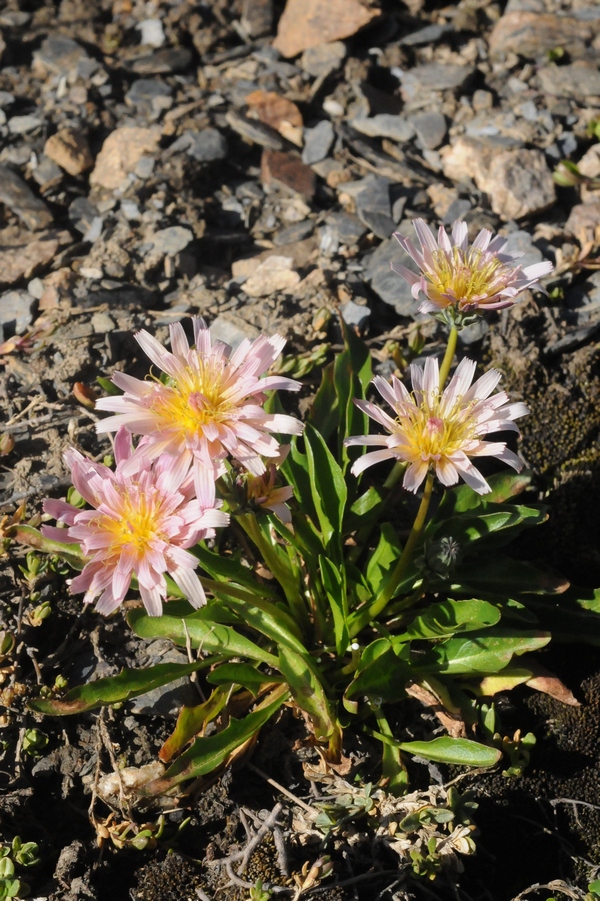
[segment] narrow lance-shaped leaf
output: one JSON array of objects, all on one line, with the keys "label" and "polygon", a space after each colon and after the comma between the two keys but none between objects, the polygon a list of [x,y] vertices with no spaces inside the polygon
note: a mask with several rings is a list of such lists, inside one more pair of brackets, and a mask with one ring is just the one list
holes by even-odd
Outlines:
[{"label": "narrow lance-shaped leaf", "polygon": [[210,696],[204,703],[191,707],[184,706],[179,713],[174,731],[164,743],[159,752],[160,761],[167,763],[190,741],[200,732],[204,730],[207,723],[216,718],[227,702],[230,691],[230,686],[223,687],[219,686],[213,690]]},{"label": "narrow lance-shaped leaf", "polygon": [[342,526],[347,494],[347,487],[341,469],[319,433],[307,424],[304,435],[313,502],[317,513],[320,528],[331,555],[337,563],[342,561]]},{"label": "narrow lance-shaped leaf", "polygon": [[513,656],[544,647],[550,641],[551,635],[546,632],[522,632],[510,629],[492,628],[480,633],[470,633],[468,637],[454,637],[440,643],[423,655],[413,659],[411,665],[414,671],[426,673],[471,674],[480,674],[497,673],[509,664]]},{"label": "narrow lance-shaped leaf", "polygon": [[195,649],[201,647],[204,653],[222,655],[226,657],[240,656],[268,664],[272,666],[277,665],[277,657],[263,649],[247,638],[228,626],[218,624],[205,619],[206,612],[210,613],[210,605],[199,611],[184,618],[173,616],[151,617],[143,610],[138,608],[130,611],[127,617],[129,624],[136,635],[146,639],[168,638],[178,645],[186,647],[188,640]]},{"label": "narrow lance-shaped leaf", "polygon": [[469,632],[496,625],[500,619],[501,615],[497,607],[485,601],[476,599],[461,601],[447,600],[433,604],[417,615],[408,627],[404,635],[399,636],[397,640],[404,641],[411,638],[434,638],[457,633]]},{"label": "narrow lance-shaped leaf", "polygon": [[158,664],[143,670],[137,670],[125,668],[118,675],[101,679],[72,689],[61,699],[36,699],[29,702],[30,709],[43,714],[58,716],[84,712],[109,704],[125,701],[186,676],[206,667],[215,661],[200,660],[189,664],[178,664],[172,663]]},{"label": "narrow lance-shaped leaf", "polygon": [[163,777],[145,787],[148,794],[162,793],[186,780],[209,774],[226,764],[236,750],[256,736],[262,727],[277,711],[290,695],[283,686],[278,686],[257,709],[240,720],[232,718],[228,726],[220,732],[206,737],[197,738],[189,749],[183,752]]},{"label": "narrow lance-shaped leaf", "polygon": [[281,646],[279,654],[279,668],[286,680],[293,698],[298,707],[310,715],[317,739],[324,740],[331,738],[336,730],[337,722],[334,714],[324,689],[314,668],[314,664],[307,654],[302,655],[293,652],[287,648]]},{"label": "narrow lance-shaped leaf", "polygon": [[346,653],[349,641],[348,630],[348,605],[345,569],[343,565],[338,568],[326,557],[320,555],[319,562],[323,584],[332,614],[333,620],[335,641],[337,654],[341,657]]},{"label": "narrow lance-shaped leaf", "polygon": [[380,733],[372,733],[382,741],[391,743],[400,750],[410,754],[419,756],[432,761],[460,766],[483,767],[490,767],[496,765],[502,756],[502,751],[468,739],[454,738],[447,736],[443,736],[427,741],[398,742]]}]

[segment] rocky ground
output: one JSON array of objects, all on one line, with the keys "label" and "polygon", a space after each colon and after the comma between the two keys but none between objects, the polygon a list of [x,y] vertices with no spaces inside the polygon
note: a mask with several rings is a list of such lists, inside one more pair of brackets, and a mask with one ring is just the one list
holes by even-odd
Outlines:
[{"label": "rocky ground", "polygon": [[[457,4],[401,0],[207,0],[199,3],[155,0],[8,0],[0,13],[0,509],[8,519],[26,502],[28,517],[40,512],[44,495],[61,496],[68,484],[60,454],[71,443],[101,460],[110,445],[95,434],[93,400],[115,367],[140,376],[146,371],[131,333],[143,326],[164,340],[168,324],[195,313],[205,317],[218,337],[232,344],[263,331],[284,333],[290,342],[280,368],[305,380],[305,404],[340,339],[338,313],[368,341],[380,371],[388,375],[420,331],[432,346],[444,346],[442,328],[419,315],[407,284],[390,271],[390,261],[407,262],[392,233],[410,234],[417,215],[436,225],[464,218],[473,237],[481,226],[503,232],[528,265],[549,257],[557,268],[546,284],[550,298],[525,296],[519,306],[463,331],[460,349],[503,368],[509,390],[531,404],[521,448],[555,514],[533,553],[549,559],[569,577],[587,585],[600,585],[600,492],[598,479],[600,286],[600,192],[592,180],[600,175],[600,7],[591,0],[464,0]],[[0,841],[37,841],[43,862],[26,874],[35,898],[56,900],[91,899],[247,898],[250,890],[209,864],[253,828],[251,813],[283,799],[258,773],[229,776],[167,817],[167,838],[190,815],[173,855],[164,840],[155,850],[116,850],[105,822],[111,810],[96,794],[101,774],[120,764],[150,763],[190,685],[76,721],[38,721],[24,711],[25,698],[62,675],[72,684],[174,654],[164,643],[133,641],[119,617],[106,623],[68,598],[61,573],[25,576],[23,555],[13,546],[0,561],[0,624],[17,635],[16,649],[0,665],[2,692]],[[595,756],[600,728],[597,652],[551,651],[551,663],[584,703],[566,712],[555,702],[508,700],[506,716],[545,739],[524,779],[485,777],[475,784],[481,803],[481,851],[459,884],[405,885],[384,853],[339,852],[334,876],[343,886],[320,895],[331,898],[459,897],[508,901],[532,884],[560,879],[582,887],[599,862],[600,784]],[[259,767],[303,797],[308,791],[281,725],[260,746]],[[318,859],[296,848],[284,864],[276,827],[246,881],[261,875],[284,885],[288,871]],[[584,178],[569,187],[556,186],[551,173],[563,158],[577,163]],[[131,813],[138,824],[158,813]]]}]

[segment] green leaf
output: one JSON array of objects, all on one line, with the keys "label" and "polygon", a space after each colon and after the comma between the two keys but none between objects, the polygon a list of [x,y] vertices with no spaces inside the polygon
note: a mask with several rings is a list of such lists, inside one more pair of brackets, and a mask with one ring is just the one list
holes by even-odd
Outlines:
[{"label": "green leaf", "polygon": [[343,461],[345,452],[343,444],[344,438],[354,434],[350,429],[354,417],[353,406],[353,397],[364,398],[365,390],[372,377],[372,369],[369,349],[348,325],[341,319],[345,345],[343,352],[337,356],[334,362],[334,381],[339,404],[340,418],[338,433],[338,458]]},{"label": "green leaf", "polygon": [[256,694],[261,685],[268,683],[280,683],[284,681],[282,677],[275,675],[267,675],[249,664],[238,662],[223,663],[206,676],[207,682],[216,685],[226,685],[237,684],[249,690],[252,694]]},{"label": "green leaf", "polygon": [[149,639],[160,638],[168,638],[178,645],[185,647],[189,639],[193,648],[201,647],[204,653],[222,655],[226,657],[241,656],[273,666],[277,666],[277,657],[262,648],[230,627],[206,619],[210,612],[210,605],[184,618],[175,616],[165,615],[159,617],[151,617],[141,608],[132,609],[127,616],[128,622],[134,633],[140,637]]},{"label": "green leaf", "polygon": [[347,487],[340,467],[331,453],[321,435],[307,424],[304,434],[312,496],[322,534],[331,555],[338,564],[342,559],[342,527],[345,505],[347,498]]},{"label": "green leaf", "polygon": [[496,765],[502,756],[502,752],[472,740],[442,736],[429,741],[398,742],[397,745],[400,750],[436,762],[460,766],[483,767],[490,767]]},{"label": "green leaf", "polygon": [[477,541],[478,549],[497,547],[507,543],[517,537],[524,528],[536,526],[547,520],[548,515],[545,510],[517,505],[496,505],[486,508],[474,516],[469,513],[454,515],[451,519],[436,523],[432,522],[427,532],[427,537],[439,541],[447,537],[458,543],[463,553],[471,550],[470,545]]},{"label": "green leaf", "polygon": [[60,542],[47,538],[36,529],[30,526],[20,524],[7,528],[7,537],[27,546],[48,554],[59,556],[75,569],[81,570],[86,563],[86,559],[79,545],[75,543]]},{"label": "green leaf", "polygon": [[350,712],[357,713],[357,703],[352,699],[367,697],[378,705],[383,701],[395,701],[405,696],[405,686],[413,676],[408,662],[402,659],[390,640],[386,638],[379,638],[369,644],[362,652],[353,680],[346,690],[344,697],[344,706]]},{"label": "green leaf", "polygon": [[212,578],[222,582],[232,582],[261,598],[267,597],[276,600],[279,595],[263,582],[258,583],[252,570],[242,564],[239,559],[211,551],[202,545],[195,546],[191,551],[199,560],[203,570],[207,572]]},{"label": "green leaf", "polygon": [[36,712],[50,715],[59,716],[85,712],[104,705],[125,701],[193,673],[210,665],[211,661],[201,660],[188,664],[163,663],[141,670],[137,670],[125,668],[116,676],[104,678],[72,689],[61,699],[36,699],[29,702],[28,707]]},{"label": "green leaf", "polygon": [[473,631],[494,625],[500,620],[501,614],[497,607],[483,600],[473,599],[463,601],[447,600],[431,605],[421,613],[410,623],[404,636],[400,636],[401,641],[410,638],[435,638],[445,635]]},{"label": "green leaf", "polygon": [[497,673],[510,663],[513,656],[544,647],[550,640],[551,634],[547,632],[528,632],[497,628],[491,628],[479,634],[471,633],[468,638],[451,638],[437,645],[423,655],[412,656],[412,667],[416,673],[478,674]]},{"label": "green leaf", "polygon": [[96,381],[105,392],[110,396],[118,396],[123,394],[123,391],[119,388],[110,380],[104,377],[96,376]]},{"label": "green leaf", "polygon": [[201,704],[191,707],[184,706],[180,711],[174,731],[166,740],[160,750],[159,755],[161,761],[167,763],[190,741],[201,731],[205,728],[207,723],[216,718],[227,702],[230,694],[230,685],[223,688],[219,687],[213,690],[209,698]]},{"label": "green leaf", "polygon": [[294,495],[301,511],[316,523],[318,521],[316,512],[313,502],[313,494],[307,456],[298,449],[298,439],[294,436],[290,443],[290,451],[280,468],[282,475],[294,490]]},{"label": "green leaf", "polygon": [[344,525],[344,534],[352,533],[361,530],[371,530],[376,523],[381,513],[385,499],[383,491],[376,487],[372,486],[355,500],[350,507],[346,509],[346,517]]},{"label": "green leaf", "polygon": [[334,383],[334,363],[332,362],[323,368],[320,386],[315,396],[309,415],[308,420],[315,429],[320,432],[325,441],[329,440],[339,426],[339,403]]},{"label": "green leaf", "polygon": [[486,479],[493,490],[484,496],[480,495],[464,483],[460,483],[457,487],[446,490],[443,499],[436,514],[436,519],[446,519],[459,513],[477,510],[487,510],[487,506],[505,502],[523,492],[532,483],[532,473],[525,471],[519,474],[508,471],[492,475]]},{"label": "green leaf", "polygon": [[346,574],[344,565],[337,567],[326,557],[320,555],[319,563],[323,585],[332,612],[337,655],[341,657],[346,653],[349,641],[348,630],[348,604],[346,578]]},{"label": "green leaf", "polygon": [[191,747],[183,753],[167,771],[164,777],[158,779],[146,786],[146,791],[150,794],[159,794],[186,780],[209,774],[226,763],[234,751],[252,739],[287,699],[288,693],[278,688],[269,697],[275,699],[261,705],[257,709],[240,720],[232,718],[225,729],[211,736],[197,738]]},{"label": "green leaf", "polygon": [[315,731],[315,735],[318,740],[329,739],[334,733],[336,729],[336,721],[325,691],[315,670],[315,665],[311,659],[306,653],[302,655],[294,652],[284,647],[280,647],[279,654],[279,668],[286,680],[296,705],[310,716]]},{"label": "green leaf", "polygon": [[374,595],[379,591],[382,581],[389,573],[401,554],[401,547],[396,529],[388,522],[383,522],[380,527],[380,536],[378,544],[369,559],[366,570],[366,580]]}]

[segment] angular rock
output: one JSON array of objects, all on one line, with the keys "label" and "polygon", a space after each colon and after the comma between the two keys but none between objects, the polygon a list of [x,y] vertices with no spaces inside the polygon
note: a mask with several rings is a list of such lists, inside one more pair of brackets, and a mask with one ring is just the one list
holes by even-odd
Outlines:
[{"label": "angular rock", "polygon": [[66,75],[77,67],[80,60],[87,55],[84,49],[74,40],[66,36],[54,33],[45,39],[38,50],[34,52],[33,58],[35,66],[53,74]]},{"label": "angular rock", "polygon": [[105,141],[96,160],[96,164],[90,176],[90,185],[110,190],[116,190],[127,182],[129,173],[133,172],[141,158],[146,153],[156,151],[160,137],[160,131],[156,129],[124,126],[113,131]]},{"label": "angular rock", "polygon": [[187,133],[190,137],[190,142],[186,152],[193,158],[200,162],[211,162],[217,160],[225,159],[228,154],[228,144],[226,139],[222,133],[216,129],[212,128],[206,128],[199,132],[191,132]]},{"label": "angular rock", "polygon": [[129,105],[138,107],[143,105],[159,108],[165,108],[170,106],[172,92],[172,88],[167,84],[159,79],[147,78],[142,78],[133,82],[132,86],[125,96],[125,100]]},{"label": "angular rock", "polygon": [[296,104],[275,92],[258,90],[247,95],[245,101],[249,110],[249,114],[274,129],[294,144],[301,145],[303,120],[302,115]]},{"label": "angular rock", "polygon": [[340,313],[345,323],[360,330],[369,318],[372,311],[368,306],[358,304],[351,300],[345,303],[340,309]]},{"label": "angular rock", "polygon": [[586,101],[589,97],[600,97],[600,71],[594,66],[582,64],[559,66],[553,65],[541,67],[537,74],[541,89],[547,94],[555,96],[570,98],[579,101]]},{"label": "angular rock", "polygon": [[503,252],[510,254],[520,255],[518,259],[518,264],[523,267],[527,267],[543,261],[544,258],[541,252],[533,243],[531,235],[529,232],[522,230],[517,230],[510,233],[507,237],[507,243]]},{"label": "angular rock", "polygon": [[321,120],[314,128],[306,129],[304,133],[304,146],[302,154],[302,160],[306,165],[311,165],[321,161],[327,157],[335,139],[335,134],[332,123],[327,120]]},{"label": "angular rock", "polygon": [[[402,265],[415,270],[415,264],[409,256],[401,247],[396,239],[392,237],[382,243],[369,257],[364,273],[365,280],[370,284],[373,291],[385,302],[393,306],[399,315],[409,317],[415,317],[417,312],[420,301],[415,300],[411,293],[411,286],[391,269],[392,262]],[[410,226],[406,230],[407,236],[412,230]],[[400,230],[405,231],[401,225]]]},{"label": "angular rock", "polygon": [[501,153],[492,162],[484,190],[489,194],[492,210],[504,220],[519,219],[540,213],[552,206],[555,201],[555,188],[551,173],[548,168],[544,154],[540,150],[518,149]]},{"label": "angular rock", "polygon": [[395,224],[391,216],[391,206],[389,190],[390,184],[389,180],[379,176],[371,175],[362,180],[366,185],[358,194],[356,198],[356,211],[359,218],[374,234],[381,238],[389,238],[395,228]]},{"label": "angular rock", "polygon": [[94,162],[86,136],[81,130],[70,128],[65,128],[48,138],[44,147],[44,153],[48,157],[71,175],[77,176],[93,166]]},{"label": "angular rock", "polygon": [[36,300],[26,291],[20,290],[16,291],[10,291],[0,295],[0,342],[4,341],[9,332],[18,335],[23,334],[33,321],[33,306]]},{"label": "angular rock", "polygon": [[192,60],[192,53],[188,48],[166,48],[159,50],[155,53],[136,58],[127,65],[127,69],[140,75],[153,75],[168,74],[181,71],[187,69]]},{"label": "angular rock", "polygon": [[284,145],[282,140],[278,133],[272,128],[259,121],[252,120],[233,109],[229,109],[225,116],[225,120],[230,127],[244,138],[252,142],[271,150],[280,150]]},{"label": "angular rock", "polygon": [[9,286],[23,278],[30,278],[54,259],[61,244],[68,243],[70,237],[68,232],[57,233],[53,232],[35,235],[27,232],[14,232],[10,229],[0,233],[0,286]]},{"label": "angular rock", "polygon": [[600,237],[600,198],[598,199],[590,199],[586,203],[575,205],[572,209],[565,225],[565,232],[582,242],[589,241],[593,241],[597,242]]},{"label": "angular rock", "polygon": [[473,66],[465,65],[434,63],[429,63],[417,66],[404,73],[401,78],[403,96],[408,100],[414,100],[421,91],[445,90],[457,90],[463,88],[472,77],[475,70]]},{"label": "angular rock", "polygon": [[275,235],[273,243],[277,246],[283,246],[300,241],[308,237],[314,231],[314,223],[311,219],[295,223],[281,230]]},{"label": "angular rock", "polygon": [[330,43],[320,43],[305,50],[300,61],[302,69],[310,75],[316,78],[324,78],[339,68],[345,57],[347,52],[345,43],[338,41],[334,41]]},{"label": "angular rock", "polygon": [[440,24],[431,24],[402,37],[399,42],[400,46],[420,46],[433,44],[446,34],[454,30],[454,26],[449,24],[444,25]]},{"label": "angular rock", "polygon": [[170,256],[175,255],[186,247],[194,238],[193,232],[189,229],[182,226],[171,226],[155,233],[151,238],[154,253],[158,253]]},{"label": "angular rock", "polygon": [[558,47],[563,48],[573,58],[584,55],[586,46],[591,43],[597,33],[597,24],[592,21],[587,21],[568,15],[556,15],[552,13],[527,10],[513,10],[505,12],[493,29],[489,38],[490,53],[496,56],[510,51],[524,57],[537,58]]},{"label": "angular rock", "polygon": [[161,19],[155,18],[152,18],[141,21],[135,28],[140,32],[140,43],[145,46],[150,46],[156,48],[162,47],[165,42],[165,35]]},{"label": "angular rock", "polygon": [[273,255],[263,261],[254,272],[244,283],[243,290],[250,297],[259,297],[268,296],[276,292],[289,292],[298,285],[301,279],[299,274],[293,270],[293,259],[289,257]]},{"label": "angular rock", "polygon": [[444,175],[455,182],[462,182],[472,179],[481,190],[486,190],[485,186],[492,160],[498,155],[515,146],[516,142],[505,138],[479,138],[467,136],[461,136],[451,146],[443,148],[440,152]]},{"label": "angular rock", "polygon": [[68,209],[68,215],[75,228],[83,234],[87,233],[91,227],[95,219],[99,217],[99,211],[86,197],[76,197],[70,205]]},{"label": "angular rock", "polygon": [[42,119],[37,116],[30,114],[26,115],[20,116],[15,116],[8,120],[8,129],[11,134],[19,135],[28,133],[34,131],[39,128],[44,124]]},{"label": "angular rock", "polygon": [[37,160],[37,165],[32,170],[32,175],[35,180],[40,186],[43,193],[50,188],[58,185],[64,176],[63,170],[52,160],[51,160],[45,153],[41,153]]},{"label": "angular rock", "polygon": [[270,185],[274,183],[278,183],[307,198],[313,198],[316,188],[316,177],[314,172],[297,157],[294,154],[264,149],[261,160],[261,178],[264,185]]},{"label": "angular rock", "polygon": [[311,47],[327,42],[341,40],[353,35],[379,15],[379,11],[368,9],[356,0],[328,0],[327,4],[319,0],[287,0],[284,11],[279,21],[277,35],[273,45],[285,58],[292,57]]},{"label": "angular rock", "polygon": [[371,137],[382,137],[401,142],[409,141],[415,134],[415,128],[407,119],[399,115],[380,113],[370,117],[362,116],[351,119],[349,124],[357,131]]},{"label": "angular rock", "polygon": [[271,33],[273,22],[273,0],[243,0],[241,23],[243,28],[247,31],[248,35],[253,38],[261,37]]},{"label": "angular rock", "polygon": [[220,341],[231,346],[234,350],[246,339],[254,340],[260,335],[259,330],[239,317],[235,317],[227,312],[218,316],[210,325],[210,330],[213,341]]},{"label": "angular rock", "polygon": [[443,114],[437,111],[427,112],[418,113],[410,117],[409,121],[416,131],[418,141],[422,148],[431,150],[440,146],[443,142],[447,132],[447,127],[445,118]]},{"label": "angular rock", "polygon": [[10,209],[30,230],[35,231],[49,226],[53,220],[52,214],[43,201],[35,196],[23,179],[13,170],[4,166],[0,166],[0,202]]},{"label": "angular rock", "polygon": [[335,231],[336,237],[339,242],[346,245],[351,245],[357,243],[362,236],[367,232],[367,228],[357,217],[347,213],[339,212],[329,214],[325,220],[327,225]]}]

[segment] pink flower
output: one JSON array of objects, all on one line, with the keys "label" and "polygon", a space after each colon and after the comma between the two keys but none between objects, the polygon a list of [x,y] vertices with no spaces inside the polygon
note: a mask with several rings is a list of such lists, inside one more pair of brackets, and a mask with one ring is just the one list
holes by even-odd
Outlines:
[{"label": "pink flower", "polygon": [[452,225],[452,244],[443,226],[439,228],[437,242],[424,220],[416,219],[413,224],[421,246],[421,251],[417,250],[410,240],[397,233],[395,237],[422,271],[418,274],[399,264],[392,263],[392,269],[412,285],[412,293],[416,300],[421,292],[426,296],[419,308],[421,313],[438,312],[453,306],[459,313],[470,313],[507,307],[515,303],[517,295],[530,287],[544,291],[538,280],[553,269],[552,262],[546,261],[523,268],[514,264],[518,256],[501,253],[508,240],[498,235],[492,241],[492,233],[486,229],[481,230],[472,245],[468,247],[468,231],[466,223],[458,221]]},{"label": "pink flower", "polygon": [[260,336],[254,341],[244,340],[235,351],[221,341],[212,343],[210,334],[203,320],[195,318],[193,322],[195,347],[190,349],[180,322],[170,326],[172,352],[168,352],[158,341],[145,331],[138,332],[136,339],[151,361],[168,375],[167,384],[157,380],[142,381],[120,372],[114,372],[113,382],[125,392],[121,397],[108,397],[97,401],[97,408],[117,413],[96,425],[99,432],[114,431],[123,426],[135,434],[146,436],[123,473],[132,472],[140,455],[150,461],[165,452],[189,462],[194,461],[194,478],[200,483],[202,469],[211,471],[215,478],[224,472],[223,460],[229,454],[256,476],[266,471],[261,457],[275,457],[279,451],[279,443],[269,432],[301,434],[304,426],[293,417],[281,414],[268,414],[263,409],[267,390],[278,389],[298,390],[301,383],[279,376],[262,377],[279,355],[285,343],[285,338]]},{"label": "pink flower", "polygon": [[277,458],[272,462],[268,462],[266,472],[260,476],[254,476],[250,474],[246,477],[245,487],[247,499],[254,504],[272,512],[285,524],[291,523],[292,519],[291,512],[286,502],[294,496],[293,488],[289,486],[276,487],[276,483],[278,468],[286,458],[290,450],[290,445],[283,445]]},{"label": "pink flower", "polygon": [[105,614],[113,612],[125,598],[134,574],[137,578],[142,599],[149,615],[160,616],[167,593],[165,572],[171,576],[193,606],[198,607],[206,603],[203,587],[193,570],[199,565],[197,558],[185,549],[214,534],[214,528],[226,526],[230,517],[217,509],[222,502],[215,500],[215,487],[211,472],[204,478],[199,496],[194,499],[195,486],[191,476],[189,460],[163,455],[152,464],[141,456],[133,473],[125,475],[124,470],[134,457],[131,437],[125,429],[120,429],[115,438],[116,471],[88,460],[72,447],[65,452],[65,461],[71,470],[74,487],[93,509],[81,510],[61,500],[46,500],[44,511],[68,525],[68,529],[44,526],[42,532],[50,538],[79,544],[89,561],[71,584],[71,593],[85,592],[84,603],[96,601],[96,611]]},{"label": "pink flower", "polygon": [[391,406],[397,418],[392,418],[377,405],[366,401],[354,400],[357,407],[386,428],[390,435],[355,436],[346,440],[345,445],[382,445],[384,449],[365,454],[353,463],[352,472],[357,475],[373,464],[389,458],[410,463],[405,473],[403,484],[406,489],[416,492],[431,467],[435,468],[436,475],[445,487],[457,483],[460,477],[479,494],[486,494],[492,489],[471,461],[471,457],[494,456],[519,471],[523,464],[519,457],[507,448],[505,442],[489,442],[480,440],[490,433],[509,430],[519,432],[513,420],[530,412],[524,403],[507,403],[509,397],[502,391],[490,397],[502,376],[497,370],[489,370],[471,386],[476,363],[463,358],[448,386],[440,394],[438,362],[430,356],[423,367],[413,364],[411,368],[412,396],[395,376],[390,384],[382,377],[375,377],[373,383],[381,395]]}]

